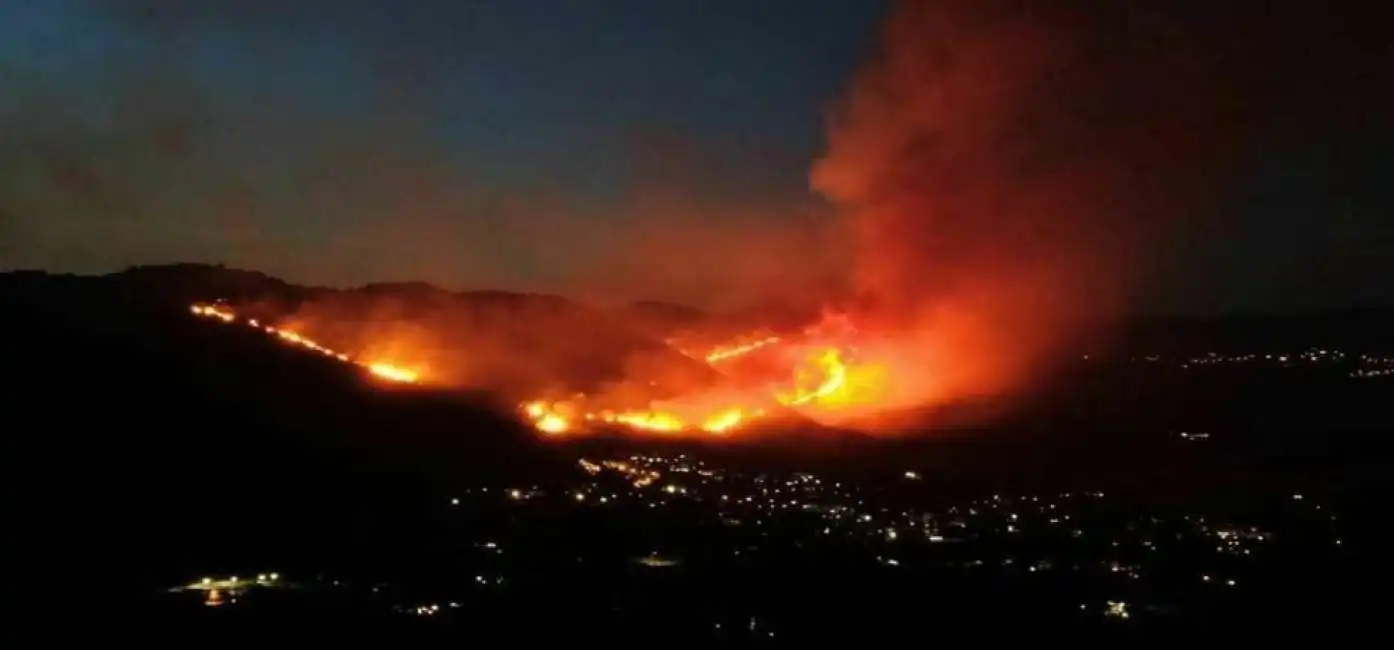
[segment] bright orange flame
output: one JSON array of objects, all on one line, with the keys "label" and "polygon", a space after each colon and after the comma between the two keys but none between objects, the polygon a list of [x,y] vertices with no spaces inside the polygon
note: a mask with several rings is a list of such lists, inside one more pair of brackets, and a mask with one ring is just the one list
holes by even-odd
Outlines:
[{"label": "bright orange flame", "polygon": [[[244,322],[250,327],[274,336],[286,343],[317,352],[344,362],[353,363],[366,369],[375,376],[390,381],[400,383],[418,383],[421,379],[419,372],[400,367],[383,361],[373,361],[355,360],[347,354],[326,347],[294,331],[261,324],[257,319],[249,319]],[[198,316],[212,318],[225,323],[234,323],[239,319],[233,310],[223,306],[196,304],[190,307],[191,313]]]},{"label": "bright orange flame", "polygon": [[596,424],[605,424],[640,432],[666,435],[699,432],[718,434],[727,432],[748,421],[765,415],[765,410],[727,407],[713,413],[689,418],[677,412],[660,408],[626,411],[586,411],[578,401],[547,402],[541,399],[523,404],[520,410],[536,429],[545,433],[554,434],[583,431]]},{"label": "bright orange flame", "polygon": [[214,318],[226,323],[231,323],[235,321],[236,317],[232,312],[225,309],[214,306],[206,305],[192,305],[191,312],[196,315]]},{"label": "bright orange flame", "polygon": [[[796,388],[794,392],[783,393],[778,396],[779,401],[787,406],[797,406],[819,401],[838,392],[846,386],[847,369],[841,358],[841,352],[835,348],[825,350],[812,359],[811,367],[801,367],[796,376]],[[813,388],[804,388],[811,383]]]},{"label": "bright orange flame", "polygon": [[705,361],[710,364],[747,354],[754,351],[780,342],[781,338],[777,336],[770,336],[747,343],[730,346],[719,346],[705,356]]},{"label": "bright orange flame", "polygon": [[[583,432],[596,425],[605,424],[640,432],[672,435],[723,434],[736,430],[767,415],[765,409],[746,406],[752,404],[780,404],[813,415],[872,396],[853,394],[851,377],[869,377],[877,374],[849,363],[843,347],[826,344],[804,344],[791,350],[813,350],[798,358],[791,370],[793,384],[750,388],[729,393],[691,394],[641,409],[619,411],[586,409],[581,400],[556,402],[534,401],[523,404],[522,411],[535,428],[548,432]],[[743,337],[742,342],[716,347],[702,358],[713,364],[774,345],[786,343],[780,336]],[[808,330],[805,335],[816,338],[829,338],[816,327]]]},{"label": "bright orange flame", "polygon": [[723,433],[736,427],[745,419],[745,414],[739,409],[732,409],[724,412],[719,413],[706,421],[702,426],[703,430],[713,433]]},{"label": "bright orange flame", "polygon": [[[879,397],[880,380],[885,370],[876,364],[854,363],[846,348],[820,324],[805,331],[806,342],[796,345],[775,335],[746,335],[731,344],[713,347],[711,351],[698,357],[713,365],[761,349],[781,346],[776,358],[792,359],[791,381],[720,392],[690,394],[638,408],[613,409],[587,406],[584,394],[562,401],[536,400],[520,404],[520,412],[537,431],[550,435],[583,433],[604,425],[636,432],[663,435],[725,435],[766,417],[765,405],[781,404],[815,418],[830,410],[871,403]],[[249,318],[245,323],[286,343],[363,367],[375,377],[398,383],[420,383],[423,378],[418,370],[397,365],[385,360],[356,358],[327,347],[294,330],[266,325]],[[227,323],[238,322],[238,317],[231,309],[220,305],[193,305],[192,313]]]},{"label": "bright orange flame", "polygon": [[558,434],[566,432],[569,428],[569,423],[564,419],[553,414],[547,414],[538,420],[537,424],[537,428],[545,433]]},{"label": "bright orange flame", "polygon": [[649,413],[636,412],[632,413],[621,413],[614,416],[614,422],[626,425],[635,429],[659,432],[677,432],[686,428],[686,424],[676,416],[670,413],[655,412]]},{"label": "bright orange flame", "polygon": [[553,411],[550,405],[546,402],[539,400],[524,404],[522,410],[538,431],[554,435],[565,433],[571,428],[569,419],[561,414]]},{"label": "bright orange flame", "polygon": [[370,372],[380,377],[394,381],[406,383],[415,383],[420,380],[417,373],[385,363],[377,362],[366,365]]}]

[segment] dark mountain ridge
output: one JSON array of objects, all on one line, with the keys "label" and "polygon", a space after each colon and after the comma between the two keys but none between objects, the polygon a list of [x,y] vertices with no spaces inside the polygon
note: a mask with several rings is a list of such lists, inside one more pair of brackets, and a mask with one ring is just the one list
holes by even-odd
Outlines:
[{"label": "dark mountain ridge", "polygon": [[[544,305],[560,310],[581,310],[642,336],[713,325],[736,331],[760,327],[787,328],[805,324],[817,316],[816,311],[780,303],[755,305],[729,312],[711,312],[690,306],[655,300],[639,300],[614,310],[594,309],[561,296],[493,290],[452,291],[421,282],[383,282],[348,288],[297,285],[260,272],[207,264],[182,263],[133,267],[103,276],[84,276],[28,270],[0,273],[0,284],[14,288],[24,285],[31,289],[101,279],[133,295],[148,294],[188,302],[221,298],[233,303],[280,302],[290,306],[327,295],[356,296],[365,301],[388,298],[422,305],[459,299],[476,304],[505,306]],[[1241,312],[1203,316],[1154,314],[1132,317],[1108,325],[1120,347],[1140,353],[1201,353],[1211,350],[1240,351],[1253,349],[1302,348],[1319,345],[1394,349],[1394,308],[1369,305],[1346,308],[1292,313],[1268,312]]]}]

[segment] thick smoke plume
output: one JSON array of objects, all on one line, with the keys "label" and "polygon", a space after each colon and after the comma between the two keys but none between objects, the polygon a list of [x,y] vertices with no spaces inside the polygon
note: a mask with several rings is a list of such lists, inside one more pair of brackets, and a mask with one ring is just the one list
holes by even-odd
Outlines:
[{"label": "thick smoke plume", "polygon": [[1075,4],[984,0],[902,1],[886,20],[878,48],[830,119],[827,152],[812,171],[812,184],[844,211],[855,241],[853,285],[860,298],[863,328],[879,333],[867,354],[885,367],[885,378],[873,383],[877,407],[915,407],[1017,389],[1054,355],[1079,353],[1078,344],[1101,333],[1089,328],[1120,309],[1151,245],[1174,210],[1199,197],[1222,125],[1221,96],[1206,87],[1188,43],[1169,27],[1128,3]]}]

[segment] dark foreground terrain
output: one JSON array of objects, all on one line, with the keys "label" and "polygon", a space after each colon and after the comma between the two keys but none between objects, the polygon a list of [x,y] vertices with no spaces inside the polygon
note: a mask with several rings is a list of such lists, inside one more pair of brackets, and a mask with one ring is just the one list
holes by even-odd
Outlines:
[{"label": "dark foreground terrain", "polygon": [[873,441],[816,432],[744,446],[642,445],[617,439],[546,445],[482,397],[387,387],[339,363],[189,318],[185,306],[199,288],[138,285],[116,279],[5,276],[2,293],[7,461],[15,513],[6,526],[15,545],[6,559],[29,622],[72,629],[382,631],[476,639],[663,642],[669,640],[958,640],[1064,632],[1130,636],[1223,631],[1253,636],[1372,627],[1384,573],[1377,549],[1394,378],[1353,378],[1351,363],[1275,364],[1095,363],[1082,366],[993,428],[933,432],[909,440]]}]

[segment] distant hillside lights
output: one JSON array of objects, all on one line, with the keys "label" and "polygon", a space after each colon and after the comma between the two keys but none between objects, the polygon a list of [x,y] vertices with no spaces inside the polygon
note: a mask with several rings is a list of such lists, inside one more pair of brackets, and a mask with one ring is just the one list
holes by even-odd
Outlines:
[{"label": "distant hillside lights", "polygon": [[240,596],[253,589],[280,589],[293,588],[293,585],[283,582],[279,573],[260,573],[253,579],[244,579],[234,576],[223,578],[203,577],[199,581],[171,588],[169,592],[202,592],[204,605],[211,607],[220,607],[230,603],[235,604]]},{"label": "distant hillside lights", "polygon": [[[362,367],[378,378],[397,383],[415,384],[422,380],[418,372],[378,360],[355,359],[344,353],[331,349],[293,331],[262,324],[257,319],[246,319],[240,321],[248,327],[260,330],[277,338],[283,342]],[[232,309],[224,305],[193,304],[190,308],[191,313],[200,317],[214,319],[226,324],[237,324],[240,320]]]},{"label": "distant hillside lights", "polygon": [[[1168,358],[1158,355],[1137,356],[1129,357],[1127,361],[1191,369],[1232,366],[1243,364],[1283,369],[1323,367],[1340,369],[1355,366],[1347,372],[1349,377],[1359,379],[1383,377],[1394,377],[1394,357],[1383,354],[1358,354],[1337,349],[1313,347],[1297,352],[1285,352],[1230,354],[1211,352],[1201,356]],[[1085,361],[1091,360],[1090,355],[1083,355]]]}]

